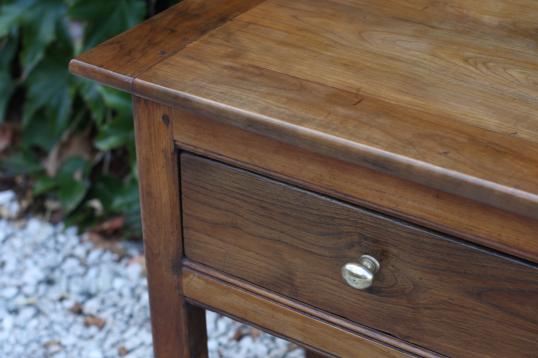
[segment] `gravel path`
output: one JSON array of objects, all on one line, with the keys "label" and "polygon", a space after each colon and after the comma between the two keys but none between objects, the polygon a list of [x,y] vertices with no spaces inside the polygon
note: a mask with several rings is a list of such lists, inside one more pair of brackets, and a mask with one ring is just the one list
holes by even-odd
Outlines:
[{"label": "gravel path", "polygon": [[[90,358],[113,357],[152,357],[147,291],[141,245],[123,242],[113,250],[97,246],[86,237],[77,235],[76,230],[58,225],[53,225],[36,218],[15,220],[18,205],[12,192],[0,192],[0,358],[7,357],[35,358],[46,357],[68,358],[73,357]],[[207,312],[210,358],[277,357],[299,358],[304,356],[303,351],[294,345],[211,312]]]}]

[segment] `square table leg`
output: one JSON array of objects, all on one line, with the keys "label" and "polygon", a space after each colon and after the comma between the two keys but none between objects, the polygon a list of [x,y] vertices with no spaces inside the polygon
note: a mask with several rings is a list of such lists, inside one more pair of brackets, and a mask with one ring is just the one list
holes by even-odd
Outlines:
[{"label": "square table leg", "polygon": [[181,277],[183,252],[182,247],[181,213],[178,160],[171,133],[171,121],[161,105],[135,97],[133,103],[135,118],[135,128],[141,202],[144,245],[147,269],[154,348],[156,358],[174,358],[207,357],[207,338],[204,309],[186,303],[182,295]]}]

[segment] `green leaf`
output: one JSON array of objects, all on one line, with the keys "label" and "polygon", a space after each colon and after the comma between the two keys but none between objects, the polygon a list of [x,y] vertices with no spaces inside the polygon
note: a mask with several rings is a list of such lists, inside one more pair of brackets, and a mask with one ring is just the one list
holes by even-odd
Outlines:
[{"label": "green leaf", "polygon": [[80,157],[71,157],[64,163],[55,176],[51,178],[44,174],[38,177],[34,184],[33,190],[33,194],[37,196],[48,193],[52,193],[56,196],[60,203],[64,212],[68,214],[77,208],[83,200],[90,186],[88,178],[90,167],[89,163],[84,159]]},{"label": "green leaf", "polygon": [[15,82],[12,77],[11,70],[12,61],[14,59],[17,47],[16,41],[10,37],[7,37],[4,41],[0,42],[0,93],[2,94],[0,97],[0,123],[5,120],[5,113],[11,97],[15,90]]},{"label": "green leaf", "polygon": [[60,169],[54,179],[57,185],[56,194],[64,211],[68,214],[75,209],[83,200],[89,188],[89,181],[87,177],[90,169],[89,163],[84,159],[80,157],[72,157],[65,162]]},{"label": "green leaf", "polygon": [[107,151],[125,146],[134,146],[134,136],[133,123],[130,117],[122,116],[114,119],[103,125],[95,141],[95,146],[102,151]]},{"label": "green leaf", "polygon": [[70,15],[76,20],[81,21],[86,23],[86,36],[84,48],[90,48],[141,22],[145,15],[146,11],[146,5],[144,0],[118,0],[114,1],[106,0],[75,0],[69,11]]},{"label": "green leaf", "polygon": [[46,48],[56,39],[57,29],[61,21],[65,16],[67,9],[64,0],[40,0],[35,2],[32,6],[26,9],[22,16],[24,24],[22,30],[23,48],[21,54],[21,61],[25,75],[31,71],[37,63],[42,60]]},{"label": "green leaf", "polygon": [[93,182],[93,187],[90,196],[99,199],[102,204],[104,209],[106,213],[111,214],[111,213],[115,214],[119,213],[112,206],[114,199],[121,190],[122,190],[123,184],[122,180],[119,179],[110,175],[98,175]]},{"label": "green leaf", "polygon": [[9,73],[2,71],[0,74],[0,93],[2,94],[0,97],[0,124],[5,120],[5,115],[9,101],[14,91],[15,87],[14,82]]},{"label": "green leaf", "polygon": [[95,226],[98,222],[94,217],[92,208],[87,207],[83,206],[79,206],[78,208],[70,213],[64,218],[64,222],[67,227],[76,226],[79,230],[79,232],[83,232],[90,228]]},{"label": "green leaf", "polygon": [[133,204],[128,210],[123,213],[125,221],[125,228],[127,232],[140,238],[142,232],[141,217],[141,212],[140,207],[138,202]]},{"label": "green leaf", "polygon": [[42,170],[41,164],[37,158],[30,151],[26,150],[23,150],[16,152],[4,159],[0,164],[0,166],[4,175],[12,176],[21,175],[34,174]]},{"label": "green leaf", "polygon": [[23,43],[21,55],[21,62],[25,75],[30,72],[35,65],[42,59],[46,48],[50,44],[56,39],[57,29],[67,11],[67,7],[64,0],[16,0],[4,5],[0,9],[0,37],[4,37],[16,27],[21,29]]},{"label": "green leaf", "polygon": [[57,132],[54,119],[49,119],[44,113],[38,113],[33,116],[34,119],[30,125],[26,126],[22,132],[21,141],[20,143],[21,147],[28,149],[35,147],[48,151],[52,150],[52,149],[59,140],[59,136]]},{"label": "green leaf", "polygon": [[114,110],[116,113],[116,115],[123,116],[131,116],[131,107],[132,101],[130,95],[124,92],[108,87],[104,87],[100,86],[99,90],[104,100],[107,107]]},{"label": "green leaf", "polygon": [[111,207],[115,210],[123,214],[125,221],[126,228],[131,234],[140,235],[141,231],[141,223],[138,184],[136,180],[133,179],[126,182],[121,189],[117,193],[112,203]]},{"label": "green leaf", "polygon": [[126,181],[120,179],[109,175],[99,175],[93,182],[93,187],[88,197],[99,199],[103,206],[105,216],[109,216],[122,214],[125,220],[126,231],[135,235],[140,235],[141,229],[140,212],[138,186],[137,180],[133,177]]},{"label": "green leaf", "polygon": [[13,29],[11,28],[17,27],[21,24],[24,14],[35,4],[36,0],[13,0],[6,2],[0,6],[0,38],[5,36]]},{"label": "green leaf", "polygon": [[123,92],[107,87],[100,86],[94,82],[83,79],[76,77],[78,78],[74,78],[78,90],[85,103],[90,109],[92,118],[96,123],[98,127],[102,126],[107,115],[115,117],[122,116],[127,117],[131,117],[131,96]]},{"label": "green leaf", "polygon": [[67,213],[72,212],[82,201],[85,196],[89,186],[89,183],[86,181],[82,181],[70,180],[68,181],[63,181],[59,184],[57,192],[57,196],[59,200],[63,210]]},{"label": "green leaf", "polygon": [[103,96],[101,92],[101,86],[92,81],[78,77],[73,78],[73,80],[76,83],[79,93],[88,107],[91,113],[92,118],[98,126],[104,121],[107,110]]},{"label": "green leaf", "polygon": [[131,115],[132,111],[131,106],[131,99],[129,95],[114,89],[103,87],[99,90],[102,94],[106,105],[110,110],[109,113],[112,118],[107,122],[99,126],[99,130],[95,142],[96,148],[105,151],[126,147],[132,166],[136,158],[135,153],[134,126]]},{"label": "green leaf", "polygon": [[122,186],[120,190],[116,192],[116,194],[111,205],[111,207],[116,210],[124,212],[133,207],[137,206],[139,201],[139,194],[138,185],[136,181],[130,180]]},{"label": "green leaf", "polygon": [[13,59],[14,59],[17,47],[16,39],[11,36],[5,38],[0,41],[0,70],[8,69],[11,67]]},{"label": "green leaf", "polygon": [[60,180],[67,178],[74,178],[78,176],[82,177],[86,177],[89,173],[89,168],[90,170],[89,164],[87,160],[83,158],[78,156],[73,156],[75,157],[71,157],[64,162],[60,168],[56,176]]},{"label": "green leaf", "polygon": [[[35,121],[46,121],[47,125],[45,127],[49,129],[46,136],[50,136],[49,141],[57,141],[67,127],[72,108],[72,104],[75,88],[73,84],[72,78],[67,69],[68,61],[72,54],[72,48],[69,42],[64,38],[60,38],[48,49],[46,58],[40,63],[35,68],[30,74],[25,82],[27,90],[26,99],[23,109],[23,129],[28,130],[33,126]],[[42,147],[46,150],[50,150],[50,147]],[[37,141],[40,144],[45,141]],[[35,116],[39,111],[39,116]]]},{"label": "green leaf", "polygon": [[54,178],[52,178],[45,174],[46,175],[39,176],[34,183],[33,187],[32,188],[32,192],[34,196],[38,196],[50,191],[57,187],[58,183],[57,182]]},{"label": "green leaf", "polygon": [[[2,121],[8,106],[20,102],[9,100],[15,94],[22,99],[22,132],[16,148],[11,148],[12,155],[2,159],[0,166],[3,175],[26,175],[33,179],[33,193],[37,196],[56,197],[61,204],[68,222],[75,222],[80,225],[90,225],[112,215],[122,214],[126,221],[126,232],[140,233],[140,212],[134,146],[133,123],[131,119],[131,98],[126,94],[71,76],[68,72],[68,62],[80,49],[91,47],[141,22],[145,16],[147,4],[152,3],[161,8],[176,0],[66,0],[0,0],[0,121]],[[129,158],[130,167],[127,172],[120,162],[122,176],[116,177],[101,174],[102,167],[78,157],[67,158],[53,178],[46,175],[41,162],[47,151],[51,150],[66,133],[67,129],[76,131],[89,127],[94,138],[96,148],[105,151],[115,150],[114,155],[124,155]],[[88,199],[98,198],[104,207],[103,216],[96,217],[96,210],[87,204]],[[76,30],[83,28],[81,37]],[[92,120],[92,123],[81,123],[85,120]]]}]

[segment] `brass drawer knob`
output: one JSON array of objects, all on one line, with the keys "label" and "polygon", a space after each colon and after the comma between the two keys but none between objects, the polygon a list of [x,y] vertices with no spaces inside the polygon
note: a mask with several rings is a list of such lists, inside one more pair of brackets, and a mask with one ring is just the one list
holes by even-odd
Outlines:
[{"label": "brass drawer knob", "polygon": [[342,268],[341,273],[343,278],[349,286],[354,287],[352,288],[363,290],[369,288],[373,283],[375,275],[380,270],[380,264],[375,258],[369,255],[363,255],[359,258],[358,263],[352,262],[345,264]]}]

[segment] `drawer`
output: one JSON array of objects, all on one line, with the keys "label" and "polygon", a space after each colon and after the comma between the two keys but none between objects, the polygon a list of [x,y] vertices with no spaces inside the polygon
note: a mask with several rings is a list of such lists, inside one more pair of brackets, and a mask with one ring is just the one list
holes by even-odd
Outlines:
[{"label": "drawer", "polygon": [[[536,357],[538,350],[538,270],[535,266],[366,210],[310,192],[240,169],[189,154],[181,154],[181,176],[185,254],[191,260],[202,263],[280,294],[445,355],[458,356]],[[352,288],[342,279],[341,267],[349,262],[355,262],[362,254],[369,254],[379,261],[380,267],[371,287],[365,291]]]}]

